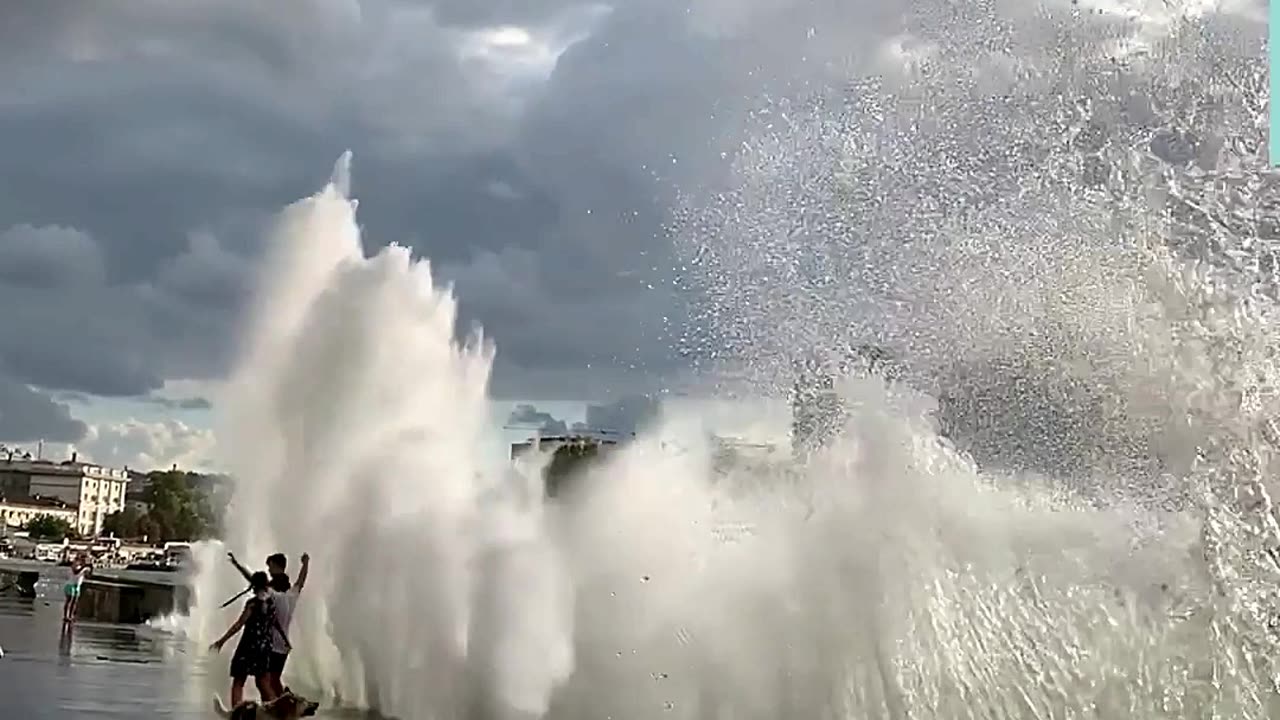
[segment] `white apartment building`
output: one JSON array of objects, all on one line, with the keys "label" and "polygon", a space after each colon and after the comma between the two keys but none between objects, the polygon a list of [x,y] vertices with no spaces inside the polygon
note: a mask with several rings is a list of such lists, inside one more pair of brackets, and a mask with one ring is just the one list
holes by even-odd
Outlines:
[{"label": "white apartment building", "polygon": [[39,517],[51,517],[63,520],[75,528],[78,522],[78,513],[77,508],[68,506],[63,503],[42,498],[35,498],[16,501],[0,500],[0,534],[4,534],[4,528],[15,529],[24,527],[33,520]]},{"label": "white apartment building", "polygon": [[100,534],[105,516],[123,510],[129,477],[128,471],[78,462],[74,454],[71,460],[58,463],[44,460],[8,459],[0,457],[0,496],[11,502],[22,503],[36,497],[59,501],[76,510],[76,518],[73,524],[79,534],[90,537]]}]

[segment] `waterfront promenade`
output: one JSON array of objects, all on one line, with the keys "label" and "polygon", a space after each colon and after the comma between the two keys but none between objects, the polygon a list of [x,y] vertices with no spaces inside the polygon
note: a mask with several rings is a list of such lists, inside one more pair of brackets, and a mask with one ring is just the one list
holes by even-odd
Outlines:
[{"label": "waterfront promenade", "polygon": [[[186,612],[190,602],[189,575],[184,571],[144,571],[104,568],[95,570],[83,583],[78,615],[80,620],[139,624],[177,612]],[[0,591],[15,591],[20,595],[30,593],[33,584],[39,582],[60,586],[71,576],[69,567],[24,560],[0,559]]]},{"label": "waterfront promenade", "polygon": [[[118,580],[168,586],[184,585],[189,577],[187,572],[181,570],[172,572],[141,571],[110,568],[95,568],[91,576],[105,580]],[[24,571],[37,571],[44,578],[64,580],[70,576],[69,567],[46,562],[13,558],[0,558],[0,572],[16,573]]]},{"label": "waterfront promenade", "polygon": [[[211,709],[215,694],[225,698],[229,685],[228,668],[232,647],[217,655],[177,634],[152,626],[79,622],[67,633],[62,630],[60,584],[42,580],[37,598],[26,599],[0,594],[0,646],[5,654],[0,660],[0,718],[16,720],[211,720],[218,717]],[[352,709],[324,708],[315,716],[321,720],[374,720],[381,717]]]},{"label": "waterfront promenade", "polygon": [[[81,620],[64,633],[61,621],[62,585],[69,572],[64,566],[0,559],[0,569],[14,572],[29,568],[43,571],[34,598],[22,598],[12,591],[0,593],[0,716],[5,720],[161,719],[216,718],[211,706],[215,695],[225,696],[229,687],[228,668],[232,646],[217,654],[208,652],[204,643],[189,642],[180,632],[164,629],[169,624],[115,624]],[[104,570],[104,574],[122,573],[120,580],[142,580],[163,575],[172,583],[181,579],[183,574]],[[370,720],[367,714],[357,710],[325,708],[316,717]]]},{"label": "waterfront promenade", "polygon": [[146,625],[116,625],[80,622],[67,633],[62,632],[60,582],[41,581],[37,598],[19,598],[11,594],[0,595],[0,646],[5,652],[0,661],[0,717],[27,720],[77,720],[91,718],[211,718],[211,695],[224,687],[226,657],[213,656],[175,636]]}]

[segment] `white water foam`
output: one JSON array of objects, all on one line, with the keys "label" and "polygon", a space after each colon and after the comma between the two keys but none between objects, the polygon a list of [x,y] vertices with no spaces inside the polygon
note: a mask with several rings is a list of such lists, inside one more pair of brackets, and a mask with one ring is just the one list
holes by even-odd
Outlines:
[{"label": "white water foam", "polygon": [[[481,452],[490,351],[480,339],[455,344],[452,297],[432,284],[427,266],[395,247],[371,258],[361,256],[353,203],[333,186],[285,211],[276,264],[264,277],[260,312],[274,311],[251,337],[229,410],[238,479],[226,537],[251,563],[272,551],[311,552],[314,567],[293,630],[290,684],[401,718],[525,716],[586,717],[1200,717],[1212,708],[1256,718],[1257,671],[1211,634],[1229,628],[1213,618],[1204,566],[1195,561],[1200,526],[1189,516],[1160,516],[1127,504],[1088,509],[1049,494],[1005,489],[939,440],[927,415],[931,400],[869,379],[846,383],[853,413],[847,433],[808,466],[715,471],[709,447],[663,439],[690,437],[679,416],[620,452],[554,505],[543,502],[537,469],[489,465]],[[209,602],[240,587],[213,543],[199,547],[198,601],[189,633],[205,641],[234,616]],[[1187,620],[1180,603],[1201,611]]]},{"label": "white water foam", "polygon": [[[1164,248],[1165,225],[1109,225],[1131,200],[1050,178],[1026,188],[1021,166],[996,152],[972,169],[957,161],[938,190],[935,147],[870,143],[840,148],[881,123],[833,127],[824,121],[816,139],[797,126],[777,130],[795,143],[756,143],[750,202],[736,204],[716,275],[734,304],[720,314],[769,333],[755,348],[791,350],[846,327],[855,288],[827,281],[862,261],[851,245],[824,244],[808,306],[787,317],[797,285],[760,258],[795,261],[806,247],[780,252],[771,218],[788,226],[787,210],[809,213],[831,186],[792,178],[798,151],[835,151],[847,203],[866,202],[866,243],[883,253],[871,270],[896,270],[895,257],[910,260],[910,277],[865,278],[947,310],[932,327],[909,302],[877,318],[937,355],[1002,351],[1049,324],[1057,333],[1027,352],[1046,376],[1068,367],[1051,349],[1124,361],[1083,371],[1127,392],[1125,412],[1159,425],[1151,451],[1178,450],[1159,481],[1206,497],[1163,508],[1123,492],[1084,500],[1034,476],[983,470],[938,435],[928,397],[869,378],[849,378],[841,390],[851,410],[844,433],[808,463],[720,468],[693,431],[699,418],[677,413],[588,473],[554,504],[541,496],[536,467],[507,468],[487,458],[485,394],[492,353],[480,338],[456,344],[453,300],[403,248],[362,253],[345,159],[329,188],[285,210],[230,398],[225,438],[237,484],[226,541],[251,563],[276,550],[313,554],[313,574],[294,622],[290,684],[403,719],[510,716],[576,718],[1264,718],[1276,715],[1270,660],[1280,648],[1269,622],[1277,573],[1260,550],[1275,537],[1264,493],[1271,452],[1259,426],[1277,414],[1269,333],[1276,305],[1228,274]],[[1105,123],[1037,101],[1017,123],[978,88],[934,80],[961,90],[939,97],[974,123],[971,140],[1005,127],[1015,148],[1043,137],[1041,113],[1082,137]],[[233,616],[213,605],[241,585],[211,545],[204,548],[191,635],[207,640]],[[1086,155],[1075,146],[1040,148],[1071,175]],[[922,188],[944,210],[964,219],[944,223],[920,211]],[[966,130],[946,126],[927,139],[951,153]],[[1092,248],[1121,246],[1122,265],[1099,260]],[[894,165],[866,162],[865,147],[883,147]],[[1131,478],[1112,475],[1101,489],[1130,489]],[[834,222],[808,236],[842,231]]]},{"label": "white water foam", "polygon": [[[241,365],[225,401],[230,469],[237,480],[226,530],[229,545],[251,564],[279,549],[296,559],[305,550],[316,559],[295,619],[290,680],[353,704],[392,713],[467,706],[476,697],[498,697],[505,705],[539,714],[545,710],[551,684],[570,670],[567,634],[553,630],[560,607],[556,556],[546,540],[535,502],[517,508],[514,495],[488,492],[508,477],[500,457],[489,456],[486,391],[492,352],[478,335],[460,347],[454,343],[455,302],[448,290],[435,287],[428,264],[396,246],[364,258],[352,200],[346,196],[349,157],[343,156],[328,188],[286,210],[278,226]],[[233,592],[239,580],[213,545],[200,549],[196,610],[189,632],[200,639],[212,638],[236,607],[218,613],[208,601]]]}]

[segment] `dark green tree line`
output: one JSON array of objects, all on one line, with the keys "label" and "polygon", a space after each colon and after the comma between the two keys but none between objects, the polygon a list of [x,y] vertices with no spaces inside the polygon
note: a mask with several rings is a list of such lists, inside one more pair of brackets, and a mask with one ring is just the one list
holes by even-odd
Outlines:
[{"label": "dark green tree line", "polygon": [[149,472],[146,481],[147,485],[142,498],[145,510],[132,505],[105,518],[103,532],[118,537],[132,539],[145,539],[149,542],[204,539],[217,533],[220,518],[215,508],[215,478],[202,474],[177,470]]}]

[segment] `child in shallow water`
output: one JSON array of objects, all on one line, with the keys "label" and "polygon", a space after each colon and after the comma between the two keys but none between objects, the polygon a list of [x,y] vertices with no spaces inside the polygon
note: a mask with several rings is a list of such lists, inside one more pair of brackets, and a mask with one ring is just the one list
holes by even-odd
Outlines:
[{"label": "child in shallow water", "polygon": [[81,587],[91,568],[83,556],[78,556],[72,561],[71,570],[71,576],[64,586],[64,600],[63,619],[64,623],[73,623],[76,618]]},{"label": "child in shallow water", "polygon": [[237,708],[244,700],[244,687],[248,677],[253,677],[263,702],[269,702],[275,698],[269,679],[272,644],[272,630],[275,624],[275,613],[268,574],[260,571],[251,574],[250,587],[253,594],[246,602],[241,614],[224,635],[211,645],[210,650],[219,652],[227,641],[243,630],[230,664],[230,675],[232,682],[230,693],[231,708]]}]

